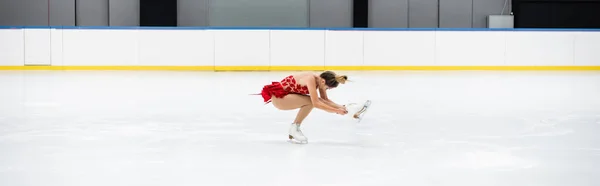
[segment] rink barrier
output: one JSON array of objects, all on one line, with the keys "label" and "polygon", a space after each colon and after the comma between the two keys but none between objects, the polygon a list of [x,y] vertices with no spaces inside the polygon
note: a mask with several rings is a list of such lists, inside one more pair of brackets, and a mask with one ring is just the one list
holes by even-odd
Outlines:
[{"label": "rink barrier", "polygon": [[353,71],[370,70],[583,70],[600,70],[600,29],[557,29],[481,28],[294,28],[290,27],[276,28],[257,27],[253,28],[225,27],[132,27],[58,26],[54,27],[40,26],[0,26],[0,66],[0,70],[173,70],[196,71],[248,71],[349,70]]},{"label": "rink barrier", "polygon": [[253,67],[247,66],[218,67],[214,66],[0,66],[0,70],[73,70],[82,71],[86,70],[90,71],[101,70],[108,70],[115,71],[119,70],[124,71],[322,71],[326,70],[349,71],[464,71],[472,70],[485,71],[600,71],[600,66],[348,66],[330,67],[308,66],[285,66],[271,67],[257,66]]}]

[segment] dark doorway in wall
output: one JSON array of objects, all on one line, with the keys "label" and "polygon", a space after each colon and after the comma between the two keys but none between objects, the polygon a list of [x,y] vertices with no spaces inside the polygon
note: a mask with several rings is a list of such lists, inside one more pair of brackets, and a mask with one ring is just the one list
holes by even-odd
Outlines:
[{"label": "dark doorway in wall", "polygon": [[353,27],[361,27],[365,28],[368,27],[369,4],[369,0],[353,0]]},{"label": "dark doorway in wall", "polygon": [[140,0],[140,26],[173,26],[173,27],[177,26],[177,0]]},{"label": "dark doorway in wall", "polygon": [[600,28],[600,20],[598,19],[600,16],[600,0],[514,0],[513,4],[514,20],[515,28]]}]

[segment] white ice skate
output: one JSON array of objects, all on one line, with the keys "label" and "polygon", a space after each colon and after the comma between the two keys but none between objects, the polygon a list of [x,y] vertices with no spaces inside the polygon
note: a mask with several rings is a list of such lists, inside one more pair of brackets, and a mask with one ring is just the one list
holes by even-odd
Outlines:
[{"label": "white ice skate", "polygon": [[295,124],[291,124],[289,131],[289,133],[288,137],[292,142],[307,143],[307,138],[305,137],[300,129],[300,125]]},{"label": "white ice skate", "polygon": [[359,122],[363,119],[365,114],[369,107],[371,103],[371,100],[366,100],[365,102],[361,104],[355,103],[351,103],[346,105],[346,109],[348,110],[348,115]]}]

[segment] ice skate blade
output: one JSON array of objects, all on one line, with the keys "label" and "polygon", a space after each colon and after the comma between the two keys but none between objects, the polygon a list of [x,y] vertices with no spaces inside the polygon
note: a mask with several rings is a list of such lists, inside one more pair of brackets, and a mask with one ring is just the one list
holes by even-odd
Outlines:
[{"label": "ice skate blade", "polygon": [[289,135],[288,136],[289,140],[287,140],[291,143],[300,144],[306,144],[309,142],[307,141],[301,141],[294,138],[293,136]]},{"label": "ice skate blade", "polygon": [[292,139],[288,140],[289,143],[296,144],[306,144],[309,142],[307,141],[300,141]]}]

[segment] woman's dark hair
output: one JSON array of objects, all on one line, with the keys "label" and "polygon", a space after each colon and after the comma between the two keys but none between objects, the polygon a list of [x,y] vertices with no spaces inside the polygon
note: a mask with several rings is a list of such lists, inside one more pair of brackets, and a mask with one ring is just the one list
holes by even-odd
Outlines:
[{"label": "woman's dark hair", "polygon": [[325,84],[329,87],[334,88],[338,86],[340,84],[338,83],[344,84],[348,78],[346,75],[337,76],[334,72],[330,71],[326,71],[322,73],[319,76],[325,80]]}]

